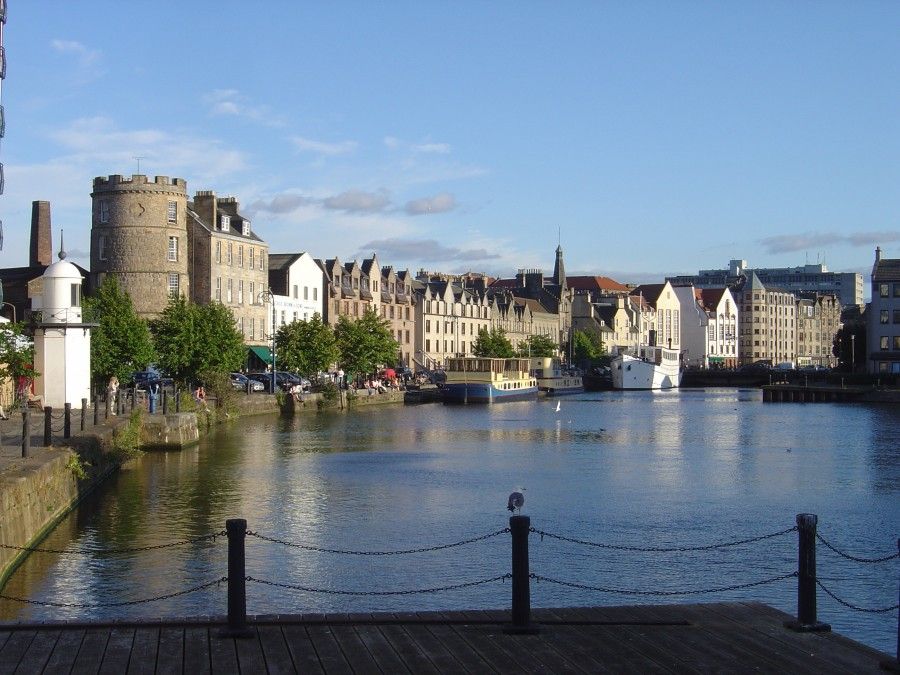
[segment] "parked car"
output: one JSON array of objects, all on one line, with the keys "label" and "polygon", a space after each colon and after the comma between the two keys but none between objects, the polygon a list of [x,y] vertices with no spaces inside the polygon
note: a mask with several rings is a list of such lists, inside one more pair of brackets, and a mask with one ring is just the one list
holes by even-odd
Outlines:
[{"label": "parked car", "polygon": [[[272,374],[263,372],[264,373],[249,373],[248,376],[250,379],[263,383],[265,392],[271,391]],[[276,382],[279,388],[283,391],[287,391],[291,388],[292,384],[282,377],[278,375]]]},{"label": "parked car", "polygon": [[237,390],[246,391],[248,382],[250,383],[251,391],[265,391],[265,386],[262,382],[248,378],[246,375],[234,371],[230,376],[232,386]]},{"label": "parked car", "polygon": [[157,370],[149,369],[144,371],[137,371],[132,374],[132,380],[131,384],[139,389],[148,390],[156,386],[165,387],[170,387],[174,386],[174,382],[172,378],[166,377]]}]

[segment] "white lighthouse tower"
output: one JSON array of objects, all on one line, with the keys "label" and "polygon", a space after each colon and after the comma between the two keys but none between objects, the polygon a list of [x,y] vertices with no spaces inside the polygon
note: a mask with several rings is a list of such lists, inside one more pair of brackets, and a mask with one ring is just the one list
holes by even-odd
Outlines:
[{"label": "white lighthouse tower", "polygon": [[48,266],[41,278],[41,290],[32,300],[33,310],[40,311],[40,320],[35,327],[34,339],[35,351],[35,392],[46,406],[62,409],[67,402],[80,409],[82,398],[90,400],[90,329],[93,324],[84,324],[82,317],[82,277],[77,267],[65,259],[61,234],[61,248],[58,261]]}]

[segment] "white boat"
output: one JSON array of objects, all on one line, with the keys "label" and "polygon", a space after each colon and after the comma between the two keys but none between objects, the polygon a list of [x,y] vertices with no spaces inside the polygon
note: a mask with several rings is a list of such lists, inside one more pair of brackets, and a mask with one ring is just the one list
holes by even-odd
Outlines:
[{"label": "white boat", "polygon": [[466,357],[448,359],[445,370],[446,378],[442,391],[444,402],[465,404],[480,403],[489,403],[534,399],[538,393],[537,382],[529,372],[529,360],[524,358],[507,358]]},{"label": "white boat", "polygon": [[544,357],[531,358],[531,373],[537,381],[538,389],[550,396],[579,393],[584,390],[581,372],[574,368],[568,367],[564,368],[558,358]]},{"label": "white boat", "polygon": [[667,389],[679,387],[681,376],[680,356],[678,351],[652,346],[641,346],[637,356],[621,352],[611,360],[612,383],[614,389],[635,390]]}]

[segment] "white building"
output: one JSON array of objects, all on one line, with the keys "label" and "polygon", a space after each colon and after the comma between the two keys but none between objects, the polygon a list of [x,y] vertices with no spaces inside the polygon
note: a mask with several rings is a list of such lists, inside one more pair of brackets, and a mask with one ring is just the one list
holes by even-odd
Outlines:
[{"label": "white building", "polygon": [[29,284],[33,312],[38,312],[40,317],[34,333],[35,355],[35,393],[45,406],[62,409],[66,403],[71,403],[73,408],[80,408],[82,399],[90,400],[90,325],[82,322],[82,276],[77,267],[65,260],[65,252],[60,250],[60,260],[48,266],[38,283]]},{"label": "white building", "polygon": [[673,288],[681,304],[681,343],[683,359],[686,366],[706,368],[711,366],[732,367],[737,366],[738,348],[737,334],[738,314],[738,307],[729,289],[725,288],[711,289],[699,289],[692,286],[684,286]]},{"label": "white building", "polygon": [[269,286],[275,297],[275,328],[297,321],[307,321],[317,313],[323,317],[324,282],[321,268],[307,252],[291,254],[270,254],[268,258],[269,268]]}]

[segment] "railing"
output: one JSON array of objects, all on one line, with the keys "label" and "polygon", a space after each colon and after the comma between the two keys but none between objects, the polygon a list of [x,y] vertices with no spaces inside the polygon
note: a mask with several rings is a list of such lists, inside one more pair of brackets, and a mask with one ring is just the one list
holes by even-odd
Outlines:
[{"label": "railing", "polygon": [[[511,580],[510,622],[506,632],[533,633],[540,629],[531,619],[531,582],[548,583],[581,590],[624,595],[664,597],[722,593],[777,583],[793,578],[797,579],[797,617],[784,625],[797,631],[829,631],[831,626],[818,620],[816,604],[817,588],[843,606],[857,612],[884,614],[897,611],[900,603],[882,607],[866,608],[848,602],[824,584],[816,569],[816,543],[820,541],[830,552],[854,563],[876,565],[900,559],[900,539],[897,553],[868,557],[854,555],[841,550],[816,532],[817,516],[813,514],[798,514],[796,525],[782,530],[723,542],[685,546],[637,546],[586,540],[532,528],[529,516],[513,515],[506,528],[454,542],[399,550],[362,550],[329,548],[286,539],[248,530],[245,519],[228,520],[224,531],[167,543],[136,547],[98,550],[57,549],[0,544],[0,548],[10,549],[23,553],[50,553],[63,556],[128,555],[138,552],[217,542],[219,537],[227,536],[228,575],[165,594],[151,597],[90,604],[36,600],[0,594],[0,599],[49,607],[94,609],[143,604],[194,593],[227,583],[227,628],[222,635],[233,637],[250,635],[247,623],[246,588],[247,583],[294,591],[345,596],[400,596],[444,592]],[[796,569],[763,578],[704,588],[670,590],[591,585],[577,581],[557,578],[530,571],[529,534],[575,546],[652,555],[663,553],[709,552],[754,544],[782,537],[798,532],[798,564]],[[386,590],[330,589],[314,587],[286,580],[263,579],[247,574],[245,549],[247,537],[270,544],[318,553],[362,557],[401,556],[436,552],[471,545],[507,534],[511,535],[511,570],[497,575],[433,587]]]}]

